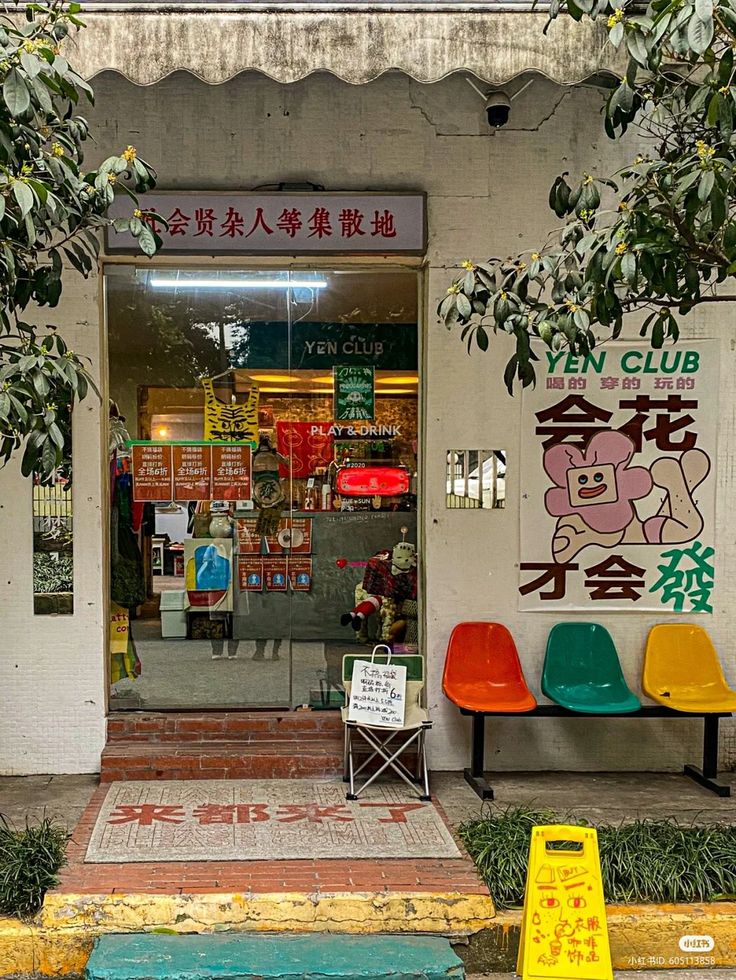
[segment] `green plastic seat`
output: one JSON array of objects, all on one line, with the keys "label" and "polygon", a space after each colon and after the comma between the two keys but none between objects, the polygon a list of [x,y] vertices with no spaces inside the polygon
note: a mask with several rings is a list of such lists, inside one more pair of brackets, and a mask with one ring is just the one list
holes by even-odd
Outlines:
[{"label": "green plastic seat", "polygon": [[542,691],[549,699],[572,711],[591,714],[630,713],[640,709],[640,702],[627,686],[612,637],[604,627],[596,623],[568,622],[555,625],[549,633],[542,677]]}]

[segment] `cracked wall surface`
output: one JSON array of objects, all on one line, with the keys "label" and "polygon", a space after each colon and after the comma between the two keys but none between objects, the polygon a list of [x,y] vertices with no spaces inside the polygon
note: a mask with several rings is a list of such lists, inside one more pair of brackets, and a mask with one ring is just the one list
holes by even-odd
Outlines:
[{"label": "cracked wall surface", "polygon": [[[516,636],[530,683],[537,694],[545,639],[554,615],[517,612],[519,401],[508,399],[500,380],[508,351],[504,337],[493,337],[489,354],[468,356],[459,339],[436,324],[434,310],[459,260],[508,254],[539,245],[558,223],[546,205],[550,182],[559,171],[610,173],[625,161],[627,147],[609,142],[602,132],[601,92],[593,87],[561,88],[539,77],[515,99],[508,127],[491,134],[480,98],[459,74],[426,86],[395,73],[356,87],[322,74],[285,86],[257,74],[244,74],[221,86],[209,86],[181,73],[142,89],[109,72],[96,78],[97,106],[88,114],[98,143],[89,149],[88,165],[131,142],[158,170],[162,189],[243,189],[283,181],[314,181],[330,189],[427,191],[430,241],[425,278],[427,315],[424,330],[426,436],[423,479],[426,536],[423,545],[430,706],[436,725],[429,745],[433,767],[460,769],[468,760],[468,727],[441,695],[441,675],[448,635],[457,621],[477,618],[504,620]],[[97,402],[91,398],[75,414],[76,614],[60,621],[31,615],[31,488],[10,469],[0,471],[0,518],[5,543],[0,589],[0,634],[6,654],[0,661],[0,773],[97,771],[104,738],[105,640],[102,574],[104,502]],[[623,731],[614,720],[500,719],[490,726],[488,766],[509,769],[676,769],[700,756],[700,724],[628,720]],[[721,412],[717,509],[721,546],[712,630],[732,682],[736,682],[734,654],[728,641],[734,626],[735,549],[727,515],[734,484],[734,347],[736,331],[728,304],[691,315],[685,334],[722,337]],[[508,505],[504,511],[466,513],[445,511],[445,451],[459,446],[507,449],[509,454]],[[97,374],[101,352],[96,282],[81,283],[71,272],[57,317],[76,350],[90,355]],[[626,613],[600,617],[615,634],[628,682],[638,691],[642,652],[652,615]],[[724,761],[736,761],[734,729],[725,730],[722,743]],[[528,76],[508,84],[511,95],[529,80]]]}]

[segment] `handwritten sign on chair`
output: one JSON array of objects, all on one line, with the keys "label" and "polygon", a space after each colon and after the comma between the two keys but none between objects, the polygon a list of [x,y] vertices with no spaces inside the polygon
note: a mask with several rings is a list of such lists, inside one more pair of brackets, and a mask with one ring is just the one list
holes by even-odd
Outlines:
[{"label": "handwritten sign on chair", "polygon": [[[353,665],[348,716],[348,721],[355,722],[361,725],[400,729],[404,727],[406,699],[406,666],[391,663],[391,650],[381,644],[374,648],[371,660],[356,660]],[[389,652],[385,663],[375,661],[376,651],[383,647]]]}]

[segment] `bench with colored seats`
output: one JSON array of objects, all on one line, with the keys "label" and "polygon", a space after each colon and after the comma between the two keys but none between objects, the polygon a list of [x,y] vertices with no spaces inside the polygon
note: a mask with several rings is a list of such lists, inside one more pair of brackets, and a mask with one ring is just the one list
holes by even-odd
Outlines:
[{"label": "bench with colored seats", "polygon": [[456,625],[450,637],[443,676],[443,693],[466,715],[472,716],[471,766],[465,770],[465,778],[482,799],[493,799],[493,791],[485,779],[485,718],[489,716],[584,717],[698,717],[703,719],[703,768],[685,764],[683,773],[723,798],[730,795],[730,787],[717,781],[719,719],[736,711],[736,693],[726,682],[718,655],[706,630],[693,624],[663,624],[651,628],[645,652],[642,690],[655,704],[643,705],[626,683],[613,639],[606,629],[597,623],[567,622],[555,625],[549,633],[541,683],[542,691],[552,704],[538,704],[527,685],[514,639],[506,627],[496,622],[467,622]]}]

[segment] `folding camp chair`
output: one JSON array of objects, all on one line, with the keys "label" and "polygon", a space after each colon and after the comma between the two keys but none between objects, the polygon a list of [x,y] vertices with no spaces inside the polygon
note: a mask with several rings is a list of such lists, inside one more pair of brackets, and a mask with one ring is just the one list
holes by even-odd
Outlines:
[{"label": "folding camp chair", "polygon": [[[415,791],[418,784],[424,791],[418,793],[420,800],[431,800],[426,759],[426,732],[433,726],[427,711],[420,703],[425,684],[424,658],[418,654],[392,656],[389,648],[385,647],[387,653],[374,654],[372,659],[379,664],[393,663],[407,667],[404,725],[400,728],[369,725],[348,720],[354,662],[366,659],[366,654],[350,654],[343,657],[342,676],[346,697],[346,706],[341,710],[344,726],[344,781],[350,783],[347,800],[356,800],[377,778],[390,769]],[[355,779],[376,759],[382,760],[377,770],[370,775],[356,793]],[[355,740],[358,735],[368,746],[370,754],[356,767]],[[399,758],[410,749],[415,749],[417,753],[416,771],[412,773]]]}]

